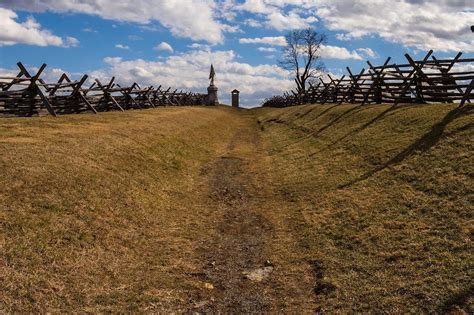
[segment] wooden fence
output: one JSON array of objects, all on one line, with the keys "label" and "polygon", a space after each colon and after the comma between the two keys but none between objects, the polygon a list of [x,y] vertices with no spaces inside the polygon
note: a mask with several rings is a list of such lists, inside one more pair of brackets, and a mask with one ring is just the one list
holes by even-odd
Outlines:
[{"label": "wooden fence", "polygon": [[136,83],[128,87],[123,87],[116,83],[114,76],[106,84],[96,78],[94,83],[87,88],[83,87],[89,77],[85,75],[79,80],[73,81],[64,72],[56,83],[46,83],[41,77],[47,65],[43,64],[35,74],[31,74],[22,64],[18,62],[19,72],[16,77],[0,77],[0,116],[31,116],[49,114],[54,116],[65,114],[88,112],[95,113],[107,111],[123,111],[131,109],[140,109],[171,105],[177,106],[184,105],[203,105],[207,103],[207,95],[162,88],[162,85],[156,88],[152,86],[142,88]]},{"label": "wooden fence", "polygon": [[303,104],[346,103],[371,104],[392,103],[449,103],[460,102],[461,106],[474,99],[474,59],[461,59],[462,52],[452,59],[437,59],[433,54],[430,50],[422,60],[414,60],[409,54],[405,54],[408,64],[398,64],[390,63],[391,58],[387,59],[382,66],[374,66],[368,61],[368,69],[363,69],[358,73],[353,73],[350,68],[346,68],[348,73],[339,78],[334,78],[328,74],[328,80],[319,79],[319,82],[310,85],[309,89],[304,93],[288,92],[281,96],[272,97],[264,102],[263,106],[284,107]]}]

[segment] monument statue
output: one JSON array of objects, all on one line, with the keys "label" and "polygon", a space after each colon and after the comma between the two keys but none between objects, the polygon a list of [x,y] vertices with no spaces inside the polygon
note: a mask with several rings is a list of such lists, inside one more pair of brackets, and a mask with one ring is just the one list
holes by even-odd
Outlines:
[{"label": "monument statue", "polygon": [[211,64],[210,72],[209,76],[210,84],[208,88],[208,105],[219,105],[219,103],[217,93],[218,89],[214,84],[215,77],[216,75],[213,65]]},{"label": "monument statue", "polygon": [[211,64],[210,72],[209,77],[210,81],[211,79],[210,84],[210,86],[214,86],[214,81],[216,73],[215,72],[213,65]]}]

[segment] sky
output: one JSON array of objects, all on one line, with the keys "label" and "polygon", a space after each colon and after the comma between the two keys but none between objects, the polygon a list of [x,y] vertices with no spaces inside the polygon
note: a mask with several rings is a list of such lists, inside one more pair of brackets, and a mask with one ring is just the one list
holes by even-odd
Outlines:
[{"label": "sky", "polygon": [[264,98],[295,88],[289,73],[277,65],[285,42],[284,37],[290,30],[311,27],[329,37],[320,52],[328,73],[336,75],[344,74],[348,65],[355,73],[367,67],[367,59],[374,64],[382,64],[389,55],[393,61],[407,63],[403,54],[408,53],[413,57],[421,58],[432,48],[438,58],[453,57],[461,50],[465,57],[474,57],[474,35],[469,28],[474,22],[474,0],[206,0],[0,0],[0,73],[17,73],[16,62],[21,61],[32,71],[45,62],[48,66],[44,77],[49,80],[57,80],[63,71],[78,79],[83,73],[105,81],[113,75],[122,86],[136,82],[143,86],[158,85],[197,92],[205,92],[209,82],[208,78],[210,65],[214,64],[220,101],[230,104],[230,92],[234,89],[241,90],[241,104],[247,107],[259,106]]}]

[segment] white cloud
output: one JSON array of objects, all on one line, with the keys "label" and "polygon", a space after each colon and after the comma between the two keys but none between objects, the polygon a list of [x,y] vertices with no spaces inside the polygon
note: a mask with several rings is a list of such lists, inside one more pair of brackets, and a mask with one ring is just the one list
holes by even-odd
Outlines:
[{"label": "white cloud", "polygon": [[62,38],[53,34],[48,30],[42,29],[42,26],[32,17],[27,18],[26,22],[17,22],[18,17],[16,13],[8,9],[0,8],[0,46],[6,46],[18,44],[23,44],[41,46],[49,46],[72,47],[78,46],[79,42],[76,38],[70,37]]},{"label": "white cloud", "polygon": [[[372,49],[368,48],[360,48],[351,52],[347,48],[329,45],[321,45],[320,56],[327,59],[345,59],[364,60],[363,56],[374,57],[375,53]],[[278,37],[273,37],[251,38],[243,38],[239,39],[239,43],[244,44],[265,44],[275,46],[286,46],[286,42],[285,37],[282,36]],[[264,47],[259,47],[258,50],[264,52],[274,52],[277,50],[272,47],[268,48]]]},{"label": "white cloud", "polygon": [[252,13],[263,14],[269,14],[273,12],[274,12],[274,8],[267,3],[266,1],[258,0],[247,0],[242,4],[238,6],[237,5],[237,9],[244,11],[247,11]]},{"label": "white cloud", "polygon": [[474,63],[456,63],[458,64],[454,65],[452,71],[455,72],[474,72]]},{"label": "white cloud", "polygon": [[262,23],[259,21],[255,19],[245,19],[243,23],[248,26],[256,28],[262,27]]},{"label": "white cloud", "polygon": [[271,37],[251,38],[241,38],[239,39],[239,43],[244,44],[264,44],[276,46],[286,46],[286,40],[284,36],[279,36],[275,37]]},{"label": "white cloud", "polygon": [[277,50],[276,48],[270,47],[258,47],[257,50],[261,52],[276,52]]},{"label": "white cloud", "polygon": [[336,39],[342,41],[348,41],[353,40],[353,37],[349,34],[347,34],[339,33],[335,35]]},{"label": "white cloud", "polygon": [[116,43],[115,48],[126,50],[129,50],[130,48],[129,46],[121,44],[117,44]]},{"label": "white cloud", "polygon": [[359,48],[355,50],[361,54],[361,55],[366,57],[369,58],[377,58],[378,56],[378,55],[375,51],[370,48]]},{"label": "white cloud", "polygon": [[73,37],[67,36],[69,37],[66,37],[64,42],[62,46],[65,47],[77,47],[79,44],[79,40]]},{"label": "white cloud", "polygon": [[297,29],[301,29],[310,27],[312,23],[316,22],[317,18],[313,16],[306,17],[306,18],[302,16],[295,11],[291,11],[286,15],[281,12],[275,12],[271,13],[267,16],[268,20],[265,24],[269,27],[275,29],[279,31]]},{"label": "white cloud", "polygon": [[103,60],[109,67],[95,71],[90,74],[103,78],[115,76],[119,83],[130,84],[136,81],[146,85],[168,85],[178,89],[205,92],[209,82],[208,77],[210,64],[213,64],[217,72],[216,83],[219,89],[219,96],[222,102],[230,103],[230,91],[236,88],[240,90],[243,104],[247,106],[259,105],[264,98],[274,94],[279,94],[283,91],[293,88],[293,81],[288,78],[289,73],[275,65],[262,64],[254,65],[238,62],[234,51],[213,51],[194,50],[189,52],[173,55],[159,61],[148,61],[140,59],[125,61],[117,57],[108,57]]},{"label": "white cloud", "polygon": [[[3,77],[16,77],[18,74],[19,70],[17,69],[10,69],[0,68],[0,76]],[[11,82],[11,80],[7,79],[0,79],[1,82]]]},{"label": "white cloud", "polygon": [[321,56],[324,60],[324,58],[329,59],[346,59],[363,60],[362,56],[356,51],[350,51],[347,49],[343,47],[334,46],[328,45],[322,45],[321,48]]},{"label": "white cloud", "polygon": [[148,25],[140,25],[139,28],[143,31],[154,32],[158,32],[162,29],[156,25],[150,24],[146,24]]},{"label": "white cloud", "polygon": [[[317,19],[332,31],[338,31],[336,38],[344,41],[377,35],[386,40],[419,50],[455,51],[460,50],[467,52],[474,52],[474,39],[469,29],[474,19],[473,0],[294,0],[160,0],[158,6],[156,0],[137,0],[132,2],[123,0],[43,0],[39,1],[23,0],[2,0],[2,7],[30,11],[76,12],[97,15],[108,19],[138,23],[142,28],[155,29],[158,22],[177,36],[206,41],[211,44],[224,43],[224,32],[241,32],[237,25],[227,24],[221,21],[233,21],[240,12],[253,14],[242,24],[254,27],[265,27],[282,30],[305,27],[314,23]],[[54,35],[50,34],[48,42],[58,42]]]},{"label": "white cloud", "polygon": [[224,32],[231,33],[243,33],[239,26],[234,26],[226,24],[222,24],[222,29]]},{"label": "white cloud", "polygon": [[188,45],[189,48],[199,50],[203,50],[207,51],[211,49],[211,46],[209,45],[197,43],[192,43],[194,44]]},{"label": "white cloud", "polygon": [[109,64],[117,64],[121,62],[122,60],[122,58],[120,57],[106,57],[102,60],[106,63]]},{"label": "white cloud", "polygon": [[224,39],[223,31],[233,30],[221,23],[216,17],[217,11],[217,4],[212,0],[162,0],[158,1],[152,0],[137,0],[133,1],[117,0],[103,0],[99,1],[83,0],[43,0],[39,1],[21,0],[3,0],[1,5],[8,8],[28,11],[41,12],[45,11],[83,13],[87,14],[96,15],[106,19],[130,22],[146,25],[154,21],[158,21],[162,25],[169,29],[176,36],[190,38],[196,40],[204,40],[210,43],[222,43]]},{"label": "white cloud", "polygon": [[311,19],[314,15],[332,31],[340,31],[335,37],[340,40],[351,40],[376,35],[386,40],[419,50],[454,51],[474,52],[474,39],[469,29],[474,20],[474,7],[471,0],[246,0],[243,4],[237,5],[234,9],[250,12],[264,17],[266,26],[281,30],[299,27],[306,20],[307,24],[312,23]]},{"label": "white cloud", "polygon": [[91,33],[98,33],[98,31],[94,29],[87,27],[85,28],[84,29],[83,27],[82,32]]},{"label": "white cloud", "polygon": [[156,50],[167,51],[172,53],[174,50],[172,46],[168,43],[167,42],[163,42],[161,43],[154,48]]},{"label": "white cloud", "polygon": [[216,11],[217,9],[217,16],[224,19],[228,21],[233,21],[235,20],[237,15],[234,9],[235,5],[235,0],[217,0]]},{"label": "white cloud", "polygon": [[468,29],[474,19],[474,13],[472,1],[461,0],[457,1],[439,0],[422,0],[366,1],[358,0],[354,1],[342,0],[320,0],[316,6],[317,14],[325,23],[330,30],[345,31],[336,37],[341,40],[347,40],[372,35],[377,35],[384,39],[417,49],[424,50],[434,49],[436,51],[457,51],[474,52],[474,39]]},{"label": "white cloud", "polygon": [[[275,1],[269,0],[247,0],[242,4],[234,6],[236,10],[247,11],[265,17],[265,21],[261,22],[254,19],[248,19],[244,24],[254,27],[258,27],[264,25],[268,28],[280,31],[286,30],[306,28],[318,20],[310,11],[300,9],[308,6],[304,4],[309,1],[283,1],[279,0]],[[285,7],[289,5],[294,8],[288,12],[286,12]]]}]

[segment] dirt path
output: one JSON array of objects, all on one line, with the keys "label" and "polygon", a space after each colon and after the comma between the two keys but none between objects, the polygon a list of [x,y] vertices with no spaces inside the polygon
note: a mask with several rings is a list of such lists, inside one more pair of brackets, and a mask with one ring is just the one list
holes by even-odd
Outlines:
[{"label": "dirt path", "polygon": [[270,311],[273,303],[266,288],[272,280],[273,267],[265,255],[265,248],[273,233],[273,226],[259,211],[259,204],[262,199],[255,170],[259,163],[262,153],[257,123],[249,116],[247,123],[235,132],[233,139],[228,145],[227,152],[202,171],[209,176],[208,186],[210,203],[220,214],[220,222],[216,222],[214,238],[201,243],[199,250],[202,256],[202,270],[191,275],[199,278],[206,283],[206,288],[191,298],[189,308],[190,312],[257,313]]}]

